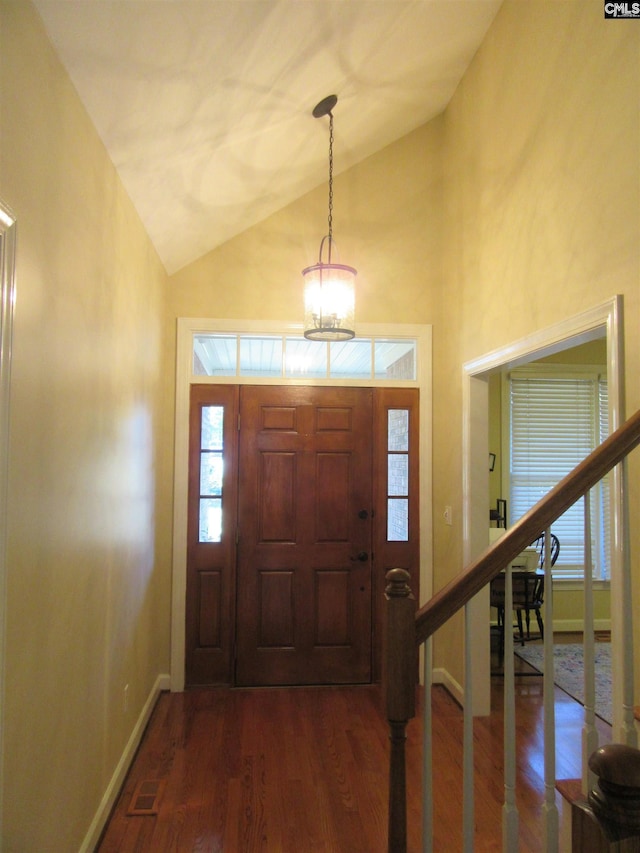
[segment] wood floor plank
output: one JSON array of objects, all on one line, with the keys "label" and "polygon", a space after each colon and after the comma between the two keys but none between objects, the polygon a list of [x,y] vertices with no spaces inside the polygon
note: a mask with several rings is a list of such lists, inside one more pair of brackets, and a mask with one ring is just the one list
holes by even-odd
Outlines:
[{"label": "wood floor plank", "polygon": [[[388,792],[388,734],[378,687],[299,688],[194,690],[181,694],[162,694],[103,837],[98,853],[290,853],[385,853]],[[435,832],[434,849],[451,853],[462,849],[462,710],[443,687],[432,688]],[[523,853],[542,852],[541,805],[543,795],[541,679],[517,679],[517,799],[520,812],[520,848]],[[474,722],[476,823],[476,850],[483,853],[501,849],[502,773],[502,679],[492,678],[492,715]],[[579,772],[582,707],[558,690],[556,700],[559,735],[558,777],[574,778]],[[408,816],[408,849],[417,853],[421,846],[421,719],[410,721],[407,734]],[[166,784],[156,816],[127,817],[126,812],[137,784],[143,779],[164,779]],[[611,728],[601,725],[601,737],[604,743]]]}]

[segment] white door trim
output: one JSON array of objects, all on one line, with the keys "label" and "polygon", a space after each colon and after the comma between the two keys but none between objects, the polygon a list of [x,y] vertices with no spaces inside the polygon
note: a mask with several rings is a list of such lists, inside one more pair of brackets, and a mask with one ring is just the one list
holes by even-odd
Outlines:
[{"label": "white door trim", "polygon": [[[607,367],[610,429],[615,430],[623,423],[625,416],[623,351],[623,296],[617,295],[603,303],[484,355],[463,365],[463,558],[465,566],[488,545],[488,530],[487,417],[488,379],[490,375],[601,337],[604,330],[607,341]],[[486,716],[490,710],[490,662],[488,620],[488,596],[483,589],[472,603],[475,638],[485,638],[484,642],[475,642],[472,650],[473,666],[473,714]],[[615,544],[612,552],[611,605],[612,613],[621,612],[622,586],[623,501],[621,475],[618,465],[613,473],[612,492],[612,540]],[[616,661],[622,661],[621,650],[622,630],[617,637],[612,633],[614,697],[618,697],[617,684],[621,691],[621,678]]]},{"label": "white door trim", "polygon": [[0,837],[2,837],[2,805],[4,754],[3,734],[4,730],[4,690],[7,576],[6,554],[9,424],[10,384],[14,308],[15,300],[15,269],[16,219],[8,207],[0,201]]},{"label": "white door trim", "polygon": [[[314,382],[282,379],[261,381],[253,377],[208,377],[193,375],[193,335],[220,332],[302,335],[302,325],[256,321],[186,318],[177,318],[175,434],[174,465],[174,500],[171,627],[171,691],[178,692],[184,690],[185,678],[186,557],[187,545],[189,388],[191,384],[231,382],[235,384],[321,384],[383,387],[385,382],[324,381]],[[381,324],[358,324],[358,337],[408,337],[418,339],[417,382],[393,383],[394,387],[410,386],[420,388],[420,591],[422,602],[430,597],[432,590],[432,514],[431,510],[432,458],[432,329],[430,325]]]}]

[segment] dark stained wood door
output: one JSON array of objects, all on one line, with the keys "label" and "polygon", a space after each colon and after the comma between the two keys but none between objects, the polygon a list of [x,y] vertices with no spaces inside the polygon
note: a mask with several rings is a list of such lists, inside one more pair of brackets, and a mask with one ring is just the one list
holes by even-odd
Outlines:
[{"label": "dark stained wood door", "polygon": [[240,474],[238,514],[236,646],[236,685],[272,685],[370,682],[372,670],[372,562],[372,389],[244,386],[240,390]]}]

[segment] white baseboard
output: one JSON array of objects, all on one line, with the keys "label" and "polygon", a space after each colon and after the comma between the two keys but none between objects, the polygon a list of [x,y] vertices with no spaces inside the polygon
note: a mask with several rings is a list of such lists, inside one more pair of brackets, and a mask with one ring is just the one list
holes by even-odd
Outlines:
[{"label": "white baseboard", "polygon": [[80,849],[79,853],[91,853],[96,847],[119,793],[160,693],[170,689],[170,674],[160,674],[157,679],[143,707],[123,752],[120,758]]},{"label": "white baseboard", "polygon": [[451,675],[446,669],[437,667],[433,669],[432,676],[432,684],[442,684],[450,693],[459,704],[463,707],[464,701],[464,691],[462,687]]},{"label": "white baseboard", "polygon": [[[459,704],[464,708],[464,690],[462,685],[457,682],[445,668],[435,667],[432,672],[432,684],[442,684]],[[583,620],[560,620],[554,621],[554,632],[560,633],[564,632],[579,633],[583,631]],[[594,630],[599,631],[611,631],[611,623],[610,619],[594,620]]]},{"label": "white baseboard", "polygon": [[[583,631],[584,624],[582,619],[572,620],[566,619],[568,620],[553,620],[554,632],[578,632],[578,633]],[[611,631],[611,619],[599,619],[594,621],[594,630],[599,631]]]},{"label": "white baseboard", "polygon": [[[553,624],[554,632],[563,633],[569,632],[572,633],[582,633],[584,626],[583,619],[561,619],[563,620],[554,619]],[[611,620],[610,619],[600,619],[594,620],[594,630],[599,631],[611,631]],[[497,623],[494,621],[490,622],[491,626],[497,627]],[[535,623],[532,623],[532,629],[537,630]]]}]

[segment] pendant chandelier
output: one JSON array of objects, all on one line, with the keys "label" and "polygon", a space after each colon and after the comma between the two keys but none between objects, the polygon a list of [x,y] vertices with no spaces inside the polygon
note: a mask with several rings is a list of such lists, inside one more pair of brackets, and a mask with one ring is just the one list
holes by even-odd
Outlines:
[{"label": "pendant chandelier", "polygon": [[[313,117],[318,118],[329,115],[329,180],[328,233],[320,243],[318,262],[302,271],[305,284],[304,295],[305,310],[304,327],[304,338],[317,341],[339,341],[352,339],[355,335],[354,326],[356,269],[350,266],[334,262],[335,246],[332,233],[333,201],[333,116],[332,111],[337,102],[337,95],[330,95],[318,103],[313,111]],[[322,258],[326,253],[326,263]]]}]

